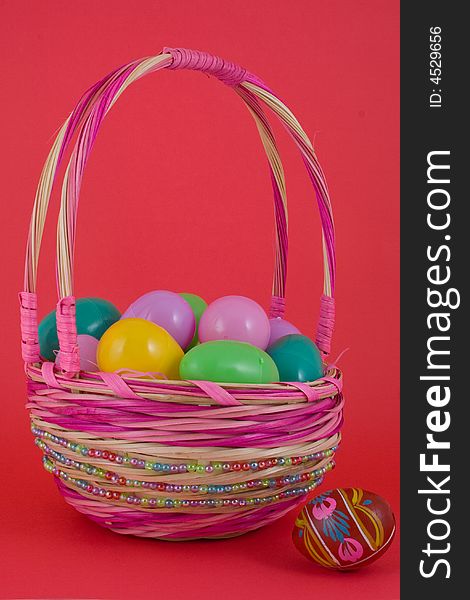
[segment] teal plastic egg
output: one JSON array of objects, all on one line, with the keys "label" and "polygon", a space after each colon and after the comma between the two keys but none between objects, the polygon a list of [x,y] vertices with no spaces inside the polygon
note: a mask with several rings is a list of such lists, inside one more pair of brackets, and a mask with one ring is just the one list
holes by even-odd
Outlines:
[{"label": "teal plastic egg", "polygon": [[323,376],[323,367],[320,353],[315,343],[306,336],[298,334],[290,334],[280,338],[265,351],[273,358],[278,369],[281,381],[300,381],[298,382],[312,381]]},{"label": "teal plastic egg", "polygon": [[[76,310],[77,334],[85,334],[100,339],[104,332],[121,317],[120,313],[116,307],[110,302],[106,300],[98,298],[81,298],[76,300]],[[55,310],[44,317],[38,327],[40,350],[41,356],[50,361],[55,361],[55,353],[59,348],[56,324],[56,313]]]},{"label": "teal plastic egg", "polygon": [[229,383],[250,383],[259,384],[279,381],[279,373],[271,357],[265,352],[259,348],[244,342],[225,340],[216,340],[200,344],[190,350],[183,358],[180,364],[180,378],[188,380],[200,380]]}]

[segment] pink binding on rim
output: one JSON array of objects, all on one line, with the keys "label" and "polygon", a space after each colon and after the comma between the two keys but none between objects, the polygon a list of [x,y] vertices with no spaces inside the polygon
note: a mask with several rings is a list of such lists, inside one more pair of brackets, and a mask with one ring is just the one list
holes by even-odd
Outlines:
[{"label": "pink binding on rim", "polygon": [[[337,366],[329,365],[323,378],[313,382],[261,385],[217,384],[212,382],[151,380],[111,373],[79,373],[73,282],[74,247],[79,194],[83,172],[102,121],[119,96],[132,82],[149,73],[162,69],[195,69],[213,76],[232,88],[245,103],[256,124],[268,161],[274,195],[275,226],[275,263],[270,314],[275,317],[284,315],[287,256],[287,203],[283,169],[272,132],[261,105],[266,105],[280,120],[300,150],[316,194],[323,232],[324,282],[316,340],[325,356],[329,353],[334,321],[334,300],[335,263],[333,218],[326,183],[310,142],[293,114],[260,79],[234,64],[202,52],[165,48],[160,55],[136,61],[118,68],[87,91],[60,130],[44,166],[35,199],[27,247],[24,289],[20,294],[22,349],[28,381],[28,402],[36,443],[44,452],[44,467],[55,475],[60,490],[67,501],[96,522],[115,531],[147,537],[171,539],[232,536],[262,526],[285,514],[322,481],[324,474],[334,466],[333,456],[340,439],[343,406],[342,375]],[[38,259],[45,219],[57,170],[76,132],[77,138],[64,176],[57,234],[57,282],[58,286],[57,325],[61,354],[61,371],[39,357],[36,285]]]}]

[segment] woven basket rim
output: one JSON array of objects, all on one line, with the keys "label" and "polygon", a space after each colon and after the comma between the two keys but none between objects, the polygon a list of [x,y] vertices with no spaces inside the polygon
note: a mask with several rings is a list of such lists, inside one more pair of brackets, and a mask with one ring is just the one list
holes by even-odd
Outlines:
[{"label": "woven basket rim", "polygon": [[[217,400],[206,394],[191,381],[179,380],[150,379],[134,377],[129,377],[113,374],[126,384],[137,396],[147,399],[166,402],[171,401],[183,404],[204,403],[215,405],[221,405]],[[238,404],[251,405],[271,403],[276,404],[307,403],[309,399],[306,395],[298,386],[298,382],[280,382],[267,384],[220,383],[212,384],[225,390],[235,398],[239,400]],[[110,387],[100,376],[99,372],[81,372],[72,378],[57,370],[53,374],[58,387],[68,391],[97,393],[116,396],[116,390]],[[322,400],[342,392],[343,372],[335,365],[328,365],[323,377],[303,384],[313,390],[316,394],[315,400]],[[26,375],[31,381],[48,384],[48,379],[44,375],[43,365],[53,366],[50,361],[44,361],[31,365],[26,365]],[[252,393],[255,397],[249,398]]]}]

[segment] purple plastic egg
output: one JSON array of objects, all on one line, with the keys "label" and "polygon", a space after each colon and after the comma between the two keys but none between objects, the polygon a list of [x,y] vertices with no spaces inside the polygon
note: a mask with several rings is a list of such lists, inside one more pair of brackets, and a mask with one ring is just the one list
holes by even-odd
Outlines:
[{"label": "purple plastic egg", "polygon": [[[87,372],[99,371],[97,363],[97,347],[99,343],[99,340],[92,336],[85,334],[81,334],[77,336],[77,342],[79,350],[80,366],[80,371],[89,371]],[[59,350],[55,360],[56,365],[60,365],[60,352]]]},{"label": "purple plastic egg", "polygon": [[121,317],[122,319],[129,318],[142,318],[153,322],[166,330],[176,341],[184,350],[189,345],[194,335],[195,329],[195,319],[194,314],[188,302],[178,294],[173,292],[162,290],[158,290],[145,294],[132,303]]},{"label": "purple plastic egg", "polygon": [[270,346],[282,337],[286,335],[293,334],[300,334],[301,332],[294,325],[287,321],[279,317],[269,319],[270,327],[270,337],[268,346]]},{"label": "purple plastic egg", "polygon": [[270,327],[268,318],[262,307],[254,301],[246,297],[233,295],[220,298],[211,303],[202,315],[199,325],[199,342],[204,342],[216,340],[231,340],[249,343],[264,350],[268,344],[270,336]]}]

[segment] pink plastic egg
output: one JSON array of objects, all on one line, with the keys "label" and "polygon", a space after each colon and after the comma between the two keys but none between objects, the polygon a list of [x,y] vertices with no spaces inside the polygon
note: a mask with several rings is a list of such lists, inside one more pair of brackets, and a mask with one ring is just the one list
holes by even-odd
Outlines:
[{"label": "pink plastic egg", "polygon": [[[99,340],[92,336],[85,334],[81,334],[77,336],[77,343],[79,350],[80,366],[80,370],[89,372],[98,371],[99,369],[97,365],[97,348]],[[55,360],[56,365],[60,365],[60,352],[59,350]]]},{"label": "pink plastic egg", "polygon": [[276,342],[280,338],[290,334],[300,334],[301,332],[292,324],[286,320],[279,317],[269,319],[270,327],[270,333],[269,346]]},{"label": "pink plastic egg", "polygon": [[199,325],[199,338],[201,342],[217,340],[231,340],[249,343],[264,350],[268,344],[270,336],[270,327],[268,318],[262,307],[254,301],[246,297],[232,295],[219,298],[211,303],[202,315]]},{"label": "pink plastic egg", "polygon": [[194,335],[196,324],[194,314],[188,302],[180,295],[171,291],[159,290],[145,294],[132,303],[121,317],[122,319],[129,318],[139,318],[151,321],[163,328],[173,337],[180,346],[184,349],[190,344]]}]

